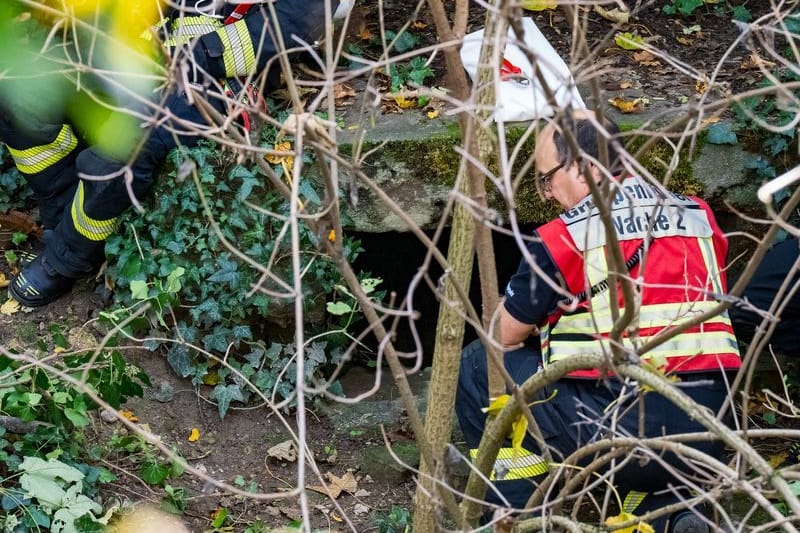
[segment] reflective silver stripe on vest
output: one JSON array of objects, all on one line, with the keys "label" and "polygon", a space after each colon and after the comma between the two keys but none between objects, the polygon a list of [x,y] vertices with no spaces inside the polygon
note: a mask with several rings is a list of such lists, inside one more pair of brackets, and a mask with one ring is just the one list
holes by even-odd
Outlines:
[{"label": "reflective silver stripe on vest", "polygon": [[223,46],[223,60],[227,77],[232,77],[246,76],[253,73],[256,65],[254,48],[244,19],[233,24],[229,24],[217,30],[217,33],[221,38]]}]

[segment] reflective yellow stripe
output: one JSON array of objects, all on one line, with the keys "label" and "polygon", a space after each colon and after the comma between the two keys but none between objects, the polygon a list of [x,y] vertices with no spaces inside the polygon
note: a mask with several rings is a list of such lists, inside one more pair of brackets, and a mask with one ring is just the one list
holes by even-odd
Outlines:
[{"label": "reflective yellow stripe", "polygon": [[[709,279],[705,280],[707,284],[710,281],[712,289],[716,294],[722,294],[723,290],[721,284],[720,273],[717,266],[716,257],[713,248],[713,243],[711,238],[698,238],[697,241],[708,273]],[[689,280],[691,281],[697,282],[702,280]]]},{"label": "reflective yellow stripe", "polygon": [[9,151],[12,156],[19,171],[26,174],[34,174],[44,170],[58,162],[66,156],[77,146],[78,140],[71,130],[70,126],[65,124],[61,129],[55,140],[45,145],[37,146],[21,150],[8,147]]},{"label": "reflective yellow stripe", "polygon": [[[666,357],[689,356],[708,354],[723,354],[728,353],[738,355],[738,347],[735,337],[731,332],[721,331],[708,332],[682,333],[647,352],[647,356],[662,356]],[[551,339],[549,362],[554,362],[575,355],[590,353],[602,353],[604,347],[608,349],[608,340],[562,341]],[[632,347],[626,337],[623,341],[626,346]]]},{"label": "reflective yellow stripe", "polygon": [[[490,476],[490,480],[508,480],[532,478],[548,472],[548,464],[542,457],[524,449],[519,453],[512,448],[501,448],[495,461],[492,472]],[[478,449],[469,449],[470,458],[474,460],[477,456]]]},{"label": "reflective yellow stripe", "polygon": [[647,495],[647,492],[630,491],[626,496],[622,505],[622,511],[633,514],[636,509],[641,503]]},{"label": "reflective yellow stripe", "polygon": [[84,195],[85,197],[83,181],[79,185],[71,207],[71,213],[74,226],[79,233],[88,239],[94,241],[102,241],[107,239],[117,230],[117,219],[113,218],[108,220],[97,220],[87,216],[84,210]]},{"label": "reflective yellow stripe", "polygon": [[168,44],[172,46],[186,44],[193,38],[213,32],[217,31],[223,24],[217,19],[204,16],[199,16],[195,17],[184,17],[176,21],[174,25],[174,30]]},{"label": "reflective yellow stripe", "polygon": [[217,34],[220,36],[223,46],[223,60],[227,77],[232,77],[245,76],[253,73],[255,69],[255,54],[252,42],[244,19],[233,24],[229,24],[217,30]]},{"label": "reflective yellow stripe", "polygon": [[[688,302],[644,305],[640,307],[639,324],[639,329],[656,328],[662,328],[677,325],[715,307],[719,303],[714,301]],[[604,309],[600,312],[586,312],[570,315],[563,315],[559,320],[557,327],[557,334],[583,334],[594,335],[597,331],[610,332],[613,326],[613,322],[610,312]],[[722,314],[705,322],[705,324],[721,323],[728,324],[729,320]]]}]

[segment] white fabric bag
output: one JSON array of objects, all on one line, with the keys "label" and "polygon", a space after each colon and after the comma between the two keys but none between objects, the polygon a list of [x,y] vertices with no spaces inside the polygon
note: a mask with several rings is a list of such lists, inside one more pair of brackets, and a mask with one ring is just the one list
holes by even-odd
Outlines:
[{"label": "white fabric bag", "polygon": [[[513,29],[509,28],[508,39],[504,58],[522,71],[521,75],[498,82],[496,93],[496,107],[493,118],[498,122],[524,121],[548,117],[555,114],[555,110],[549,104],[537,77],[534,73],[534,68],[518,45]],[[566,64],[539,29],[531,18],[527,17],[521,20],[524,29],[525,47],[533,54],[536,64],[554,95],[558,107],[562,108],[570,104],[577,109],[584,109],[586,106],[577,89],[573,78]],[[474,83],[477,77],[478,64],[484,29],[466,35],[461,50],[461,56],[464,66]],[[519,83],[520,77],[529,80],[528,84]]]}]

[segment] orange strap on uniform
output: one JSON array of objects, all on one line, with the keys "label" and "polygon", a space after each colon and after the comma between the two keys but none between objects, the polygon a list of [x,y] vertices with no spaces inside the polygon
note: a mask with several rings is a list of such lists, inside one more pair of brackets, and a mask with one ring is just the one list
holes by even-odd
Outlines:
[{"label": "orange strap on uniform", "polygon": [[242,19],[253,5],[252,3],[243,3],[237,5],[233,12],[225,19],[224,24],[227,25],[232,24]]}]

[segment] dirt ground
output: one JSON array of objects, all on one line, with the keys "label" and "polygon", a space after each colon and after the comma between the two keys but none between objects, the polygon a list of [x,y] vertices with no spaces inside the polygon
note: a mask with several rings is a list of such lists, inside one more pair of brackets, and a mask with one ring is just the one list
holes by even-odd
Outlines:
[{"label": "dirt ground", "polygon": [[[289,439],[289,431],[279,418],[264,408],[233,409],[220,421],[216,407],[205,400],[209,391],[195,388],[175,375],[161,354],[138,350],[127,351],[130,362],[145,370],[154,384],[143,399],[132,400],[125,407],[165,443],[176,447],[190,464],[205,471],[210,478],[247,488],[253,481],[258,492],[282,491],[296,484],[296,463],[269,457],[266,450]],[[414,485],[410,475],[393,473],[387,465],[383,476],[364,470],[365,449],[383,445],[379,436],[338,429],[336,416],[325,415],[325,410],[310,406],[307,442],[322,473],[330,472],[341,479],[350,471],[357,487],[350,492],[345,491],[334,500],[310,490],[311,518],[314,527],[342,531],[376,531],[375,513],[388,512],[393,505],[410,508]],[[663,14],[661,1],[644,8],[626,29],[647,38],[674,57],[707,74],[717,67],[727,47],[739,36],[739,30],[730,20],[730,14],[720,14],[710,6],[702,7],[695,16],[685,20]],[[281,527],[301,517],[296,498],[264,502],[223,494],[205,481],[186,475],[168,482],[187,491],[186,519],[194,532],[210,530],[210,516],[222,506],[230,511],[232,531],[241,531],[258,518],[271,527]],[[601,77],[602,85],[610,96],[626,96],[629,89],[678,105],[699,95],[696,77],[682,74],[662,61],[647,66],[612,43],[600,50],[600,60],[607,68]],[[104,295],[95,291],[95,283],[81,283],[71,295],[45,308],[10,316],[0,315],[0,345],[12,345],[22,330],[45,333],[51,323],[67,324],[78,329],[94,318],[107,302]],[[160,501],[161,493],[142,482],[135,474],[137,467],[123,457],[108,456],[106,465],[120,477],[107,491],[106,497],[134,501]],[[757,82],[757,75],[739,68],[749,52],[741,48],[727,58],[717,79],[722,83],[718,90],[741,90]],[[561,11],[530,14],[561,53],[567,54],[571,43],[569,26]],[[429,43],[434,41],[433,25],[425,13],[414,15],[412,2],[392,1],[386,3],[387,20],[398,26],[409,20],[422,20],[429,25],[419,32]],[[598,42],[611,30],[612,24],[595,14],[590,16],[590,41]],[[376,2],[357,7],[366,27],[374,34],[378,33]],[[98,439],[107,439],[123,430],[120,424],[97,420],[93,427]],[[768,2],[736,2],[731,4],[746,4],[755,17],[769,9]],[[362,387],[370,372],[363,371],[345,381],[345,387]],[[403,432],[401,419],[389,430],[395,442],[408,441],[409,436]],[[476,4],[469,17],[473,30],[483,24],[483,14]],[[196,443],[188,440],[193,428],[200,430]],[[310,472],[308,485],[320,485]],[[687,34],[685,30],[697,24],[701,28]]]}]

